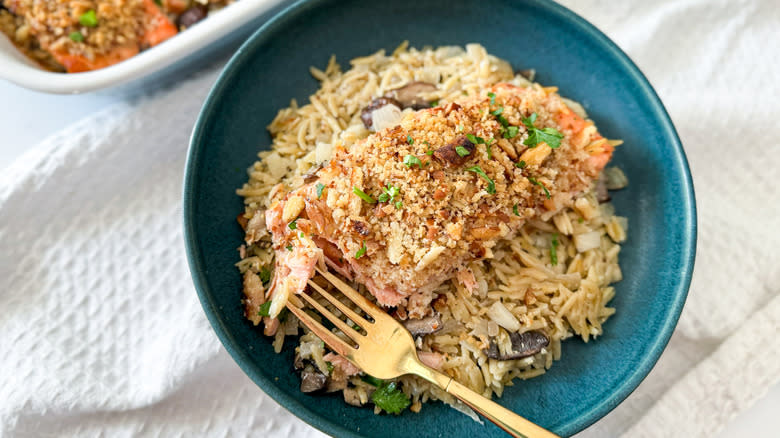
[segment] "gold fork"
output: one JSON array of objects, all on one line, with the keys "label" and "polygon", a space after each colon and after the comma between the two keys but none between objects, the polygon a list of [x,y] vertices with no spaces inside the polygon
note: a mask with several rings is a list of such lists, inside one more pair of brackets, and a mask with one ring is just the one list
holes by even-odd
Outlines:
[{"label": "gold fork", "polygon": [[531,422],[462,385],[452,378],[422,364],[417,355],[414,341],[411,335],[401,324],[355,290],[335,276],[317,268],[317,272],[374,320],[369,321],[333,296],[312,280],[308,281],[309,286],[342,312],[348,318],[364,330],[364,334],[353,328],[306,293],[300,295],[314,308],[329,320],[348,337],[353,340],[356,346],[350,345],[332,332],[300,308],[289,302],[286,307],[334,351],[347,359],[365,372],[380,379],[391,379],[407,374],[414,374],[438,386],[459,399],[514,437],[539,438],[552,438],[556,435]]}]

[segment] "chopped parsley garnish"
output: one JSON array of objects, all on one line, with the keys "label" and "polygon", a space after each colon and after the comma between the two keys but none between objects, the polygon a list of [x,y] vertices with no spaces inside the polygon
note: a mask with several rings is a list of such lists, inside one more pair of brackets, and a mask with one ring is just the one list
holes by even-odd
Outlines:
[{"label": "chopped parsley garnish", "polygon": [[491,145],[490,144],[486,144],[487,154],[488,154],[488,158],[491,159],[493,158]]},{"label": "chopped parsley garnish", "polygon": [[497,120],[501,123],[502,127],[506,129],[509,127],[509,123],[507,119],[502,115],[498,115],[497,118]]},{"label": "chopped parsley garnish", "polygon": [[584,218],[580,217],[579,219],[578,217],[578,223],[582,224],[583,222],[584,224]]},{"label": "chopped parsley garnish", "polygon": [[550,199],[551,197],[550,193],[547,188],[543,184],[532,177],[528,177],[528,180],[532,183],[542,188],[545,194],[547,199]]},{"label": "chopped parsley garnish", "polygon": [[355,254],[355,259],[358,259],[364,255],[366,255],[365,254],[367,250],[365,243],[365,241],[364,240],[362,246]]},{"label": "chopped parsley garnish", "polygon": [[372,393],[371,398],[374,404],[381,409],[389,413],[399,414],[408,407],[411,403],[408,396],[398,389],[395,382],[383,383],[378,386],[377,390]]},{"label": "chopped parsley garnish", "polygon": [[404,206],[403,205],[402,201],[396,201],[394,205],[395,205],[396,209],[400,209]]},{"label": "chopped parsley garnish", "polygon": [[462,94],[465,96],[468,96],[468,92],[466,90],[462,90]]},{"label": "chopped parsley garnish", "polygon": [[356,324],[353,324],[352,327],[354,330],[359,332],[361,329],[361,327]]},{"label": "chopped parsley garnish", "polygon": [[522,143],[530,147],[534,147],[543,142],[547,144],[550,148],[554,149],[560,147],[560,142],[564,135],[553,128],[549,128],[540,129],[535,127],[533,123],[537,120],[537,115],[534,111],[529,118],[522,118],[523,124],[529,129],[529,137]]},{"label": "chopped parsley garnish", "polygon": [[425,152],[427,154],[425,155],[431,156],[435,153],[434,152],[433,150],[429,150]]},{"label": "chopped parsley garnish", "polygon": [[400,190],[397,186],[393,186],[389,183],[387,183],[387,186],[382,188],[383,192],[378,198],[378,202],[384,202],[393,201],[395,197],[400,194]]},{"label": "chopped parsley garnish", "polygon": [[84,36],[78,31],[74,31],[69,34],[69,37],[72,41],[77,42],[83,42],[84,40]]},{"label": "chopped parsley garnish", "polygon": [[491,105],[495,105],[495,100],[496,96],[495,93],[491,92],[488,92],[487,94],[490,99],[490,103]]},{"label": "chopped parsley garnish", "polygon": [[514,138],[518,133],[518,129],[520,129],[516,126],[508,126],[503,132],[503,137],[509,139]]},{"label": "chopped parsley garnish", "polygon": [[433,107],[437,107],[439,104],[439,100],[435,100],[431,102],[430,101],[430,106]]},{"label": "chopped parsley garnish", "polygon": [[407,143],[411,145],[414,144],[414,140],[411,135],[407,135]]},{"label": "chopped parsley garnish", "polygon": [[468,171],[473,172],[477,174],[482,178],[488,183],[487,192],[490,194],[495,194],[496,192],[495,188],[495,184],[493,180],[485,174],[485,172],[478,166],[474,166],[464,170]]},{"label": "chopped parsley garnish", "polygon": [[335,368],[331,361],[325,361],[327,368],[329,374],[331,374]]},{"label": "chopped parsley garnish", "polygon": [[482,138],[469,133],[470,134],[466,134],[467,139],[472,143],[476,145],[477,144],[484,144],[485,140]]},{"label": "chopped parsley garnish", "polygon": [[464,128],[462,124],[458,124],[456,128],[458,132],[462,132]]},{"label": "chopped parsley garnish", "polygon": [[293,246],[292,244],[288,244],[286,247],[286,248],[288,251],[292,251],[293,250]]},{"label": "chopped parsley garnish", "polygon": [[360,197],[361,199],[370,204],[372,204],[376,203],[376,200],[375,200],[369,195],[364,192],[355,186],[353,186],[353,193]]},{"label": "chopped parsley garnish", "polygon": [[260,270],[259,276],[263,284],[264,283],[265,284],[269,282],[271,277],[271,271],[264,267]]},{"label": "chopped parsley garnish", "polygon": [[410,168],[415,165],[417,165],[421,170],[422,166],[422,163],[420,159],[413,155],[409,154],[405,156],[403,160],[403,164]]},{"label": "chopped parsley garnish", "polygon": [[96,14],[94,10],[91,9],[79,16],[79,23],[84,26],[91,27],[96,27],[98,24],[98,20]]},{"label": "chopped parsley garnish", "polygon": [[296,219],[292,221],[288,224],[288,228],[291,230],[293,230],[297,229],[297,217]]},{"label": "chopped parsley garnish", "polygon": [[469,151],[463,146],[456,146],[455,150],[457,154],[461,157],[465,157],[465,156],[469,155]]},{"label": "chopped parsley garnish", "polygon": [[322,195],[325,185],[321,183],[318,183],[316,186],[316,190],[317,198],[320,199]]},{"label": "chopped parsley garnish", "polygon": [[498,109],[495,110],[490,113],[495,116],[499,116],[503,113],[504,109],[504,107],[503,106],[499,106]]},{"label": "chopped parsley garnish", "polygon": [[550,256],[551,264],[555,267],[558,263],[557,252],[557,248],[559,244],[558,237],[558,233],[554,233],[551,241],[550,252]]},{"label": "chopped parsley garnish", "polygon": [[525,168],[526,166],[526,162],[523,160],[522,160],[517,163],[515,163],[515,166],[521,169]]},{"label": "chopped parsley garnish", "polygon": [[515,204],[513,207],[513,212],[516,216],[520,216],[518,209],[518,204]]},{"label": "chopped parsley garnish", "polygon": [[259,307],[258,316],[262,316],[266,317],[270,316],[270,312],[271,301],[267,301],[264,303]]}]

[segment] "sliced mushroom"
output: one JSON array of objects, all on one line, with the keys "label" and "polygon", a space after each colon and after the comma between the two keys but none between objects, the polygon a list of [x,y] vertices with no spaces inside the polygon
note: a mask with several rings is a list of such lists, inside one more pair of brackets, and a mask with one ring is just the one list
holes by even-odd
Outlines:
[{"label": "sliced mushroom", "polygon": [[489,358],[501,360],[501,361],[519,359],[532,356],[538,353],[544,348],[549,345],[549,339],[546,334],[540,331],[531,331],[522,333],[513,332],[509,334],[512,347],[512,352],[505,354],[501,354],[495,339],[491,337],[489,347],[483,351]]},{"label": "sliced mushroom", "polygon": [[403,324],[408,331],[415,337],[431,334],[441,330],[442,326],[442,322],[438,315],[434,315],[419,319],[407,319]]},{"label": "sliced mushroom", "polygon": [[178,24],[181,29],[185,29],[190,27],[202,20],[208,15],[208,9],[204,6],[196,4],[196,5],[184,11],[178,18]]},{"label": "sliced mushroom", "polygon": [[301,386],[300,388],[301,392],[308,393],[317,391],[322,389],[326,386],[327,377],[313,366],[308,364],[301,373]]},{"label": "sliced mushroom", "polygon": [[387,105],[394,105],[400,110],[402,106],[400,102],[395,99],[391,97],[380,97],[371,101],[361,112],[361,119],[366,129],[371,129],[373,125],[373,112]]},{"label": "sliced mushroom", "polygon": [[313,166],[302,175],[304,183],[309,184],[317,179],[316,173],[323,168],[325,163],[323,162]]},{"label": "sliced mushroom", "polygon": [[596,196],[598,202],[601,203],[610,202],[611,198],[608,191],[605,179],[602,174],[602,177],[597,180],[595,188]]},{"label": "sliced mushroom", "polygon": [[360,395],[356,388],[348,388],[343,389],[343,393],[344,401],[348,404],[359,407],[364,406],[364,402],[361,400]]},{"label": "sliced mushroom", "polygon": [[[474,144],[464,135],[460,135],[444,146],[439,148],[435,151],[433,156],[444,163],[449,166],[461,166],[466,162],[476,149]],[[461,156],[458,152],[459,147],[463,148],[469,153]]]},{"label": "sliced mushroom", "polygon": [[411,82],[402,87],[392,90],[385,94],[385,97],[392,98],[399,102],[402,109],[410,108],[417,110],[431,107],[430,103],[421,96],[422,94],[429,93],[436,90],[436,85],[426,82],[414,81],[416,82]]}]

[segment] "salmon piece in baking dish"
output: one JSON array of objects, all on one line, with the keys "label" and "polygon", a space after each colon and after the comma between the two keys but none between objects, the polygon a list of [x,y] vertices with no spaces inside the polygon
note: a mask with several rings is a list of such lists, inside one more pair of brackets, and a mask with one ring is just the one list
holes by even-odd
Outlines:
[{"label": "salmon piece in baking dish", "polygon": [[578,116],[556,93],[537,87],[520,88],[509,84],[496,84],[477,97],[468,97],[405,115],[398,126],[386,128],[354,144],[349,150],[336,144],[331,161],[311,176],[303,186],[288,192],[278,190],[265,217],[276,255],[276,274],[268,293],[275,303],[269,311],[274,318],[291,294],[303,292],[316,264],[321,262],[350,279],[364,284],[382,306],[403,306],[411,318],[428,315],[436,287],[453,278],[469,289],[475,288],[474,276],[468,268],[469,262],[492,257],[492,248],[503,239],[512,238],[527,220],[552,213],[572,204],[576,196],[589,188],[611,157],[613,148],[597,131],[594,125]]}]

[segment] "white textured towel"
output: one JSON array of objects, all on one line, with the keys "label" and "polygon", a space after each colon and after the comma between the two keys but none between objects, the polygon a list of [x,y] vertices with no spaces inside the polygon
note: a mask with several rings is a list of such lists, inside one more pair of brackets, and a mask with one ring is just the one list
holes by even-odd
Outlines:
[{"label": "white textured towel", "polygon": [[[181,231],[180,196],[183,165],[189,134],[202,101],[217,73],[209,70],[171,90],[109,108],[48,139],[0,174],[0,436],[323,436],[281,408],[246,378],[218,342],[199,305],[187,270]],[[780,129],[779,30],[780,14],[774,0],[748,2],[683,0],[659,2],[563,2],[601,28],[633,58],[655,86],[675,122],[691,162],[699,211],[699,243],[693,284],[679,326],[659,363],[633,395],[600,422],[582,433],[581,437],[639,437],[706,436],[716,431],[780,379],[780,189]]]}]

